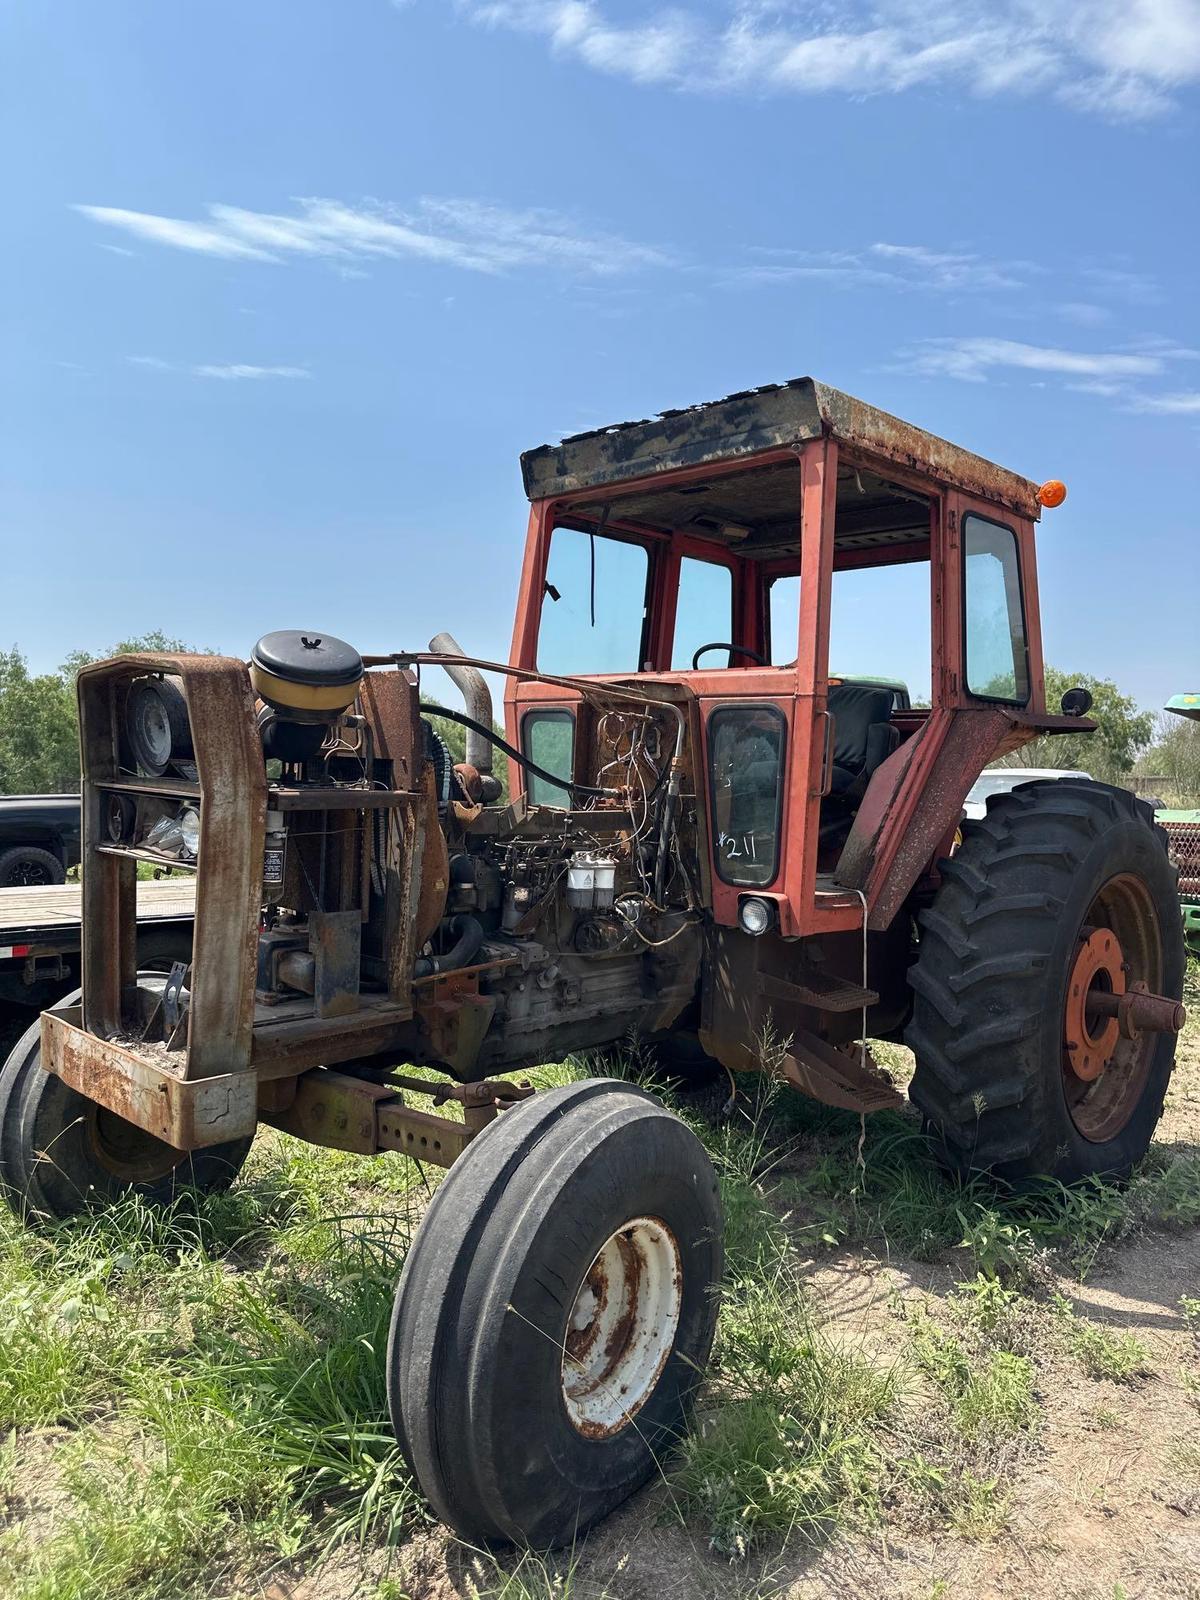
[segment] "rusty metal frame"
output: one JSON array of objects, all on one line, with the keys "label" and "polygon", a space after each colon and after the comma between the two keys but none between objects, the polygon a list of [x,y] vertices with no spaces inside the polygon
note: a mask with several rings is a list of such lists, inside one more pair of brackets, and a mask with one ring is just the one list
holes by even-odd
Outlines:
[{"label": "rusty metal frame", "polygon": [[[292,1081],[262,1086],[258,1109],[263,1120],[292,1135],[323,1146],[368,1156],[392,1150],[441,1166],[450,1166],[468,1145],[504,1108],[532,1095],[532,1086],[491,1079],[468,1085],[446,1085],[394,1074],[381,1083],[317,1068]],[[462,1122],[408,1106],[403,1095],[414,1092],[429,1095],[437,1104],[453,1098],[464,1107]]]},{"label": "rusty metal frame", "polygon": [[136,676],[156,672],[180,677],[191,720],[198,785],[191,787],[200,816],[199,856],[205,867],[198,877],[193,940],[194,984],[184,1078],[217,1076],[249,1070],[254,1009],[254,975],[267,789],[262,749],[255,735],[253,695],[246,664],[226,657],[139,653],[84,667],[77,681],[84,774],[83,861],[83,958],[84,1022],[90,1034],[104,1036],[119,1033],[136,979],[135,862],[109,848],[102,831],[101,796],[105,790],[189,797],[188,784],[124,779],[116,768],[118,691]]},{"label": "rusty metal frame", "polygon": [[82,1008],[74,1005],[43,1013],[41,1065],[81,1094],[180,1150],[198,1148],[253,1134],[257,1119],[255,1074],[244,1070],[189,1078],[163,1061],[155,1061],[110,1039],[99,1038],[85,1029]]}]

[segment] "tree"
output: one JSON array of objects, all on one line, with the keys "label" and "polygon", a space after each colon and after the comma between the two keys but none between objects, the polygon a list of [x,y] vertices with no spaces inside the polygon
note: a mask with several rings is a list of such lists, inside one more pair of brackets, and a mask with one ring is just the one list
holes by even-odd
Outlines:
[{"label": "tree", "polygon": [[77,711],[74,682],[77,672],[91,661],[113,655],[143,651],[160,652],[190,651],[194,647],[157,631],[122,641],[100,656],[83,651],[72,652],[57,673],[30,675],[27,660],[17,647],[0,654],[0,793],[77,793],[80,783]]},{"label": "tree", "polygon": [[73,688],[62,673],[31,676],[25,657],[15,648],[0,655],[0,794],[77,792],[80,781],[77,719]]},{"label": "tree", "polygon": [[1065,690],[1078,685],[1091,691],[1094,703],[1088,717],[1097,723],[1097,731],[1040,737],[1004,758],[1000,765],[1084,770],[1099,780],[1118,784],[1133,770],[1139,754],[1150,742],[1154,729],[1153,713],[1139,711],[1135,699],[1122,693],[1114,682],[1085,674],[1069,674],[1052,667],[1045,667],[1046,707],[1056,713]]},{"label": "tree", "polygon": [[1138,763],[1138,774],[1154,786],[1165,802],[1178,807],[1189,808],[1200,806],[1200,722],[1161,712],[1155,720],[1155,738]]}]

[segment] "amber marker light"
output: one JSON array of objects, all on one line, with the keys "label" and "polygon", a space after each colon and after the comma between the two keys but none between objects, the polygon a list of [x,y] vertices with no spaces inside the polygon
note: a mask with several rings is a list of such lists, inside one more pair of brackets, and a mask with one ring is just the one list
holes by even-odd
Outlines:
[{"label": "amber marker light", "polygon": [[1043,507],[1052,509],[1062,505],[1067,497],[1066,485],[1060,480],[1051,479],[1047,481],[1040,486],[1037,497]]}]

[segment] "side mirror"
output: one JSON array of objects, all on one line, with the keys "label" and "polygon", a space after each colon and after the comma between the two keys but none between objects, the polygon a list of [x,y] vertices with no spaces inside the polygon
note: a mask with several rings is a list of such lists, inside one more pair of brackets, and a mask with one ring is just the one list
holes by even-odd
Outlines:
[{"label": "side mirror", "polygon": [[1080,685],[1071,688],[1064,693],[1061,699],[1061,710],[1065,715],[1076,716],[1085,716],[1093,704],[1093,697],[1090,691]]}]

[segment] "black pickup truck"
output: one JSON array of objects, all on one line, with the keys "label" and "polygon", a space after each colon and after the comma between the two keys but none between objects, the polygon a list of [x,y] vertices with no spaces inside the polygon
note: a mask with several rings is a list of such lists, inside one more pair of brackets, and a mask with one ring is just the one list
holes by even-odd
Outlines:
[{"label": "black pickup truck", "polygon": [[78,795],[35,795],[31,796],[0,796],[0,888],[25,888],[63,883],[68,870],[80,862],[81,838],[80,800]]}]

